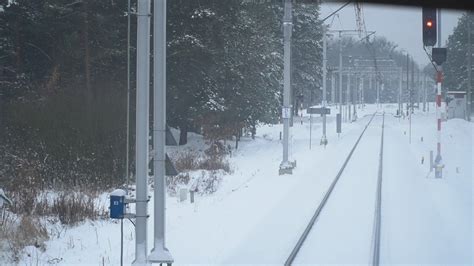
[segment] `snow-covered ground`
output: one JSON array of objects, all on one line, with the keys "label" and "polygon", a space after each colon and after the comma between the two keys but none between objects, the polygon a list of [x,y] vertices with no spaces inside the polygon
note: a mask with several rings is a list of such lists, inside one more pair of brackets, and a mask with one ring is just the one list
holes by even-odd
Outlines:
[{"label": "snow-covered ground", "polygon": [[[328,119],[328,147],[320,146],[321,130],[321,117],[313,117],[312,146],[309,150],[309,138],[310,134],[308,118],[302,125],[297,117],[292,129],[291,158],[298,163],[293,175],[278,175],[278,168],[281,161],[282,148],[279,139],[281,125],[266,125],[258,128],[256,139],[244,138],[229,160],[234,172],[224,176],[218,191],[211,195],[197,197],[195,203],[181,202],[175,197],[167,197],[167,245],[175,259],[175,265],[196,264],[283,264],[353,145],[369,119],[369,115],[378,109],[371,104],[363,110],[359,109],[359,118],[355,123],[343,123],[343,133],[338,137],[335,131],[335,107]],[[408,120],[392,117],[396,110],[396,104],[384,106],[386,117],[382,220],[381,262],[388,264],[473,264],[473,185],[472,181],[473,165],[472,149],[474,124],[461,120],[450,120],[443,124],[443,143],[442,150],[445,166],[443,179],[434,179],[429,172],[429,151],[436,149],[436,125],[434,112],[428,114],[416,111],[412,121],[412,141],[409,145]],[[76,227],[63,230],[47,242],[45,253],[33,247],[28,247],[19,264],[25,265],[60,264],[118,265],[120,261],[120,222],[108,221],[86,222]],[[357,196],[373,197],[375,180],[361,179],[361,183],[341,178],[337,201],[347,202],[329,220],[324,221],[324,210],[321,217],[321,226],[337,231],[343,224],[345,232],[366,232],[358,226],[367,226],[361,218],[352,223],[353,206],[367,215],[373,215],[374,203],[364,206],[354,206],[360,203]],[[369,177],[376,169],[377,145],[363,145],[362,141],[353,158],[367,164],[356,168],[366,167]],[[124,225],[124,262],[128,264],[134,259],[134,226],[126,219]],[[343,248],[354,256],[345,258],[334,253],[335,260],[327,261],[309,258],[305,263],[333,262],[338,263],[366,263],[370,261],[351,261],[350,258],[362,257],[367,254],[355,254],[363,248],[347,246]],[[374,121],[374,132],[367,135],[368,142],[379,143],[379,121]],[[149,248],[152,249],[152,218],[149,222]],[[153,211],[153,199],[148,210]],[[347,170],[350,179],[351,166]],[[346,243],[334,241],[340,246]],[[311,238],[319,240],[317,234]],[[426,161],[421,165],[423,155]],[[319,230],[317,224],[312,230]]]},{"label": "snow-covered ground", "polygon": [[375,116],[358,145],[317,221],[296,258],[294,264],[366,264],[370,262],[372,233],[377,182],[382,120],[382,116]]}]

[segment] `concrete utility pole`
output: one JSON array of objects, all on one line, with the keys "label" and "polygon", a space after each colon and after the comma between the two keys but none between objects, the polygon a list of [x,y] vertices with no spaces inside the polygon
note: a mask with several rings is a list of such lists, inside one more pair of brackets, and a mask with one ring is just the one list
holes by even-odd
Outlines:
[{"label": "concrete utility pole", "polygon": [[362,105],[362,95],[361,91],[362,93],[363,79],[362,74],[360,74],[359,79],[359,85],[357,91],[358,92],[357,95],[357,108],[360,109]]},{"label": "concrete utility pole", "polygon": [[415,69],[414,60],[412,60],[411,78],[411,84],[410,97],[411,113],[415,112],[414,111],[414,98],[413,100],[415,85]]},{"label": "concrete utility pole", "polygon": [[372,75],[370,74],[368,74],[368,81],[369,85],[368,85],[369,87],[368,88],[370,92],[373,92],[373,84]]},{"label": "concrete utility pole", "polygon": [[148,205],[147,185],[148,169],[148,162],[149,158],[148,153],[149,119],[150,61],[150,0],[138,0],[137,19],[137,85],[136,108],[136,222],[135,231],[136,247],[134,265],[147,265],[147,223],[148,215],[147,211]]},{"label": "concrete utility pole", "polygon": [[377,108],[379,107],[380,103],[380,85],[381,85],[378,79],[376,78],[375,82],[376,88],[376,104]]},{"label": "concrete utility pole", "polygon": [[423,101],[423,112],[426,112],[426,103],[427,97],[426,80],[426,76],[427,75],[423,74],[422,81],[422,85]]},{"label": "concrete utility pole", "polygon": [[418,68],[416,74],[417,79],[416,77],[417,83],[416,82],[417,86],[417,94],[418,106],[418,110],[420,110],[421,99],[423,91],[422,90],[420,87],[422,84],[421,85],[420,71]]},{"label": "concrete utility pole", "polygon": [[351,112],[350,99],[351,94],[350,90],[351,86],[351,69],[350,66],[348,71],[347,78],[347,82],[346,99],[346,104],[347,122],[350,122],[351,120]]},{"label": "concrete utility pole", "polygon": [[[356,121],[357,119],[357,105],[356,107],[357,102],[357,98],[359,94],[358,91],[360,87],[358,86],[357,82],[357,78],[355,78],[355,82],[354,87],[352,93],[352,98],[353,116],[353,120],[351,121]],[[360,83],[359,84],[360,86]]]},{"label": "concrete utility pole", "polygon": [[376,96],[376,105],[378,109],[379,106],[379,86],[380,86],[379,82],[375,76],[375,80]]},{"label": "concrete utility pole", "polygon": [[[410,60],[408,52],[407,55],[407,65],[406,76],[407,80],[406,84],[407,92],[410,93],[409,82],[409,64]],[[409,111],[409,107],[408,100],[406,106],[407,106],[406,111],[407,109],[407,116]]]},{"label": "concrete utility pole", "polygon": [[334,105],[336,97],[335,92],[336,94],[335,87],[335,80],[336,82],[334,71],[332,71],[331,74],[331,104]]},{"label": "concrete utility pole", "polygon": [[282,111],[283,125],[283,159],[280,165],[279,174],[292,174],[292,169],[296,166],[296,162],[290,162],[288,157],[289,149],[289,136],[290,132],[289,128],[290,124],[290,119],[292,115],[292,107],[290,103],[291,97],[291,41],[293,25],[292,10],[292,0],[285,0],[284,11],[283,25],[284,41],[284,82],[283,105]]},{"label": "concrete utility pole", "polygon": [[[323,78],[322,76],[323,82],[323,91],[322,104],[322,108],[325,109],[326,108],[327,100],[326,101],[327,95],[327,38],[326,29],[324,29],[323,32]],[[323,133],[320,144],[326,146],[328,143],[326,135],[326,114],[324,111],[323,118],[323,128],[322,126]]]},{"label": "concrete utility pole", "polygon": [[342,117],[342,106],[343,102],[342,93],[343,89],[342,86],[342,77],[343,73],[342,69],[343,65],[342,54],[342,33],[340,30],[339,35],[339,113]]},{"label": "concrete utility pole", "polygon": [[361,98],[360,96],[361,100],[361,108],[364,109],[365,103],[365,95],[364,80],[362,76],[361,77]]},{"label": "concrete utility pole", "polygon": [[166,16],[167,4],[166,0],[154,0],[154,28],[153,42],[154,46],[153,53],[154,51],[154,78],[153,82],[154,94],[154,99],[153,103],[154,111],[153,137],[154,153],[153,158],[154,164],[154,247],[149,257],[150,262],[173,264],[173,259],[165,244],[165,215],[166,193],[165,165],[166,155],[165,145],[166,131]]},{"label": "concrete utility pole", "polygon": [[468,11],[468,50],[467,48],[468,53],[467,57],[468,63],[468,76],[467,97],[467,120],[469,121],[471,120],[472,108],[471,110],[472,102],[472,50],[471,37],[472,31],[471,33],[472,27],[471,29],[472,17],[472,11]]},{"label": "concrete utility pole", "polygon": [[373,76],[374,80],[373,82],[376,94],[375,96],[376,96],[375,102],[378,109],[378,102],[379,98],[378,94],[379,86],[380,86],[379,82],[377,78],[377,74],[375,71]]},{"label": "concrete utility pole", "polygon": [[398,100],[398,104],[399,116],[402,116],[403,111],[402,100],[402,90],[403,76],[403,72],[402,67],[400,67],[399,74],[399,87]]},{"label": "concrete utility pole", "polygon": [[385,83],[382,82],[380,87],[378,91],[378,97],[379,107],[383,106],[382,105],[381,100],[381,93],[384,91],[385,87]]}]

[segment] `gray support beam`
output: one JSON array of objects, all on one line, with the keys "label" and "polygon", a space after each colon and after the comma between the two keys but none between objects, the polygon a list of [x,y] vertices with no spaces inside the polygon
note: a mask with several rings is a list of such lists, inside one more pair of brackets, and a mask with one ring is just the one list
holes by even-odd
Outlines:
[{"label": "gray support beam", "polygon": [[149,104],[150,64],[149,60],[150,50],[150,0],[138,0],[137,21],[137,85],[136,108],[136,224],[135,231],[136,247],[134,265],[146,265],[147,261],[147,223],[148,215],[147,211],[148,205],[147,185],[148,169],[148,162],[149,158],[148,153],[149,119]]},{"label": "gray support beam", "polygon": [[416,108],[420,109],[420,106],[422,98],[422,90],[421,85],[420,72],[417,68],[416,77],[416,82],[417,80],[416,86],[418,102],[418,107]]},{"label": "gray support beam", "polygon": [[427,93],[426,84],[426,75],[424,74],[422,74],[422,91],[423,97],[422,95],[423,99],[422,98],[423,102],[423,112],[426,112],[426,105],[427,95],[426,91]]},{"label": "gray support beam", "polygon": [[414,111],[414,99],[413,99],[415,87],[415,74],[414,76],[415,70],[415,64],[413,59],[412,61],[411,78],[410,98],[410,107],[411,105],[410,112],[413,113]]},{"label": "gray support beam", "polygon": [[354,85],[352,88],[351,96],[352,102],[353,116],[352,121],[356,121],[357,119],[357,112],[356,108],[357,98],[359,86],[358,81],[356,76],[355,80]]},{"label": "gray support beam", "polygon": [[372,76],[370,73],[368,76],[368,84],[369,82],[368,88],[370,92],[371,95],[373,92],[373,83]]},{"label": "gray support beam", "polygon": [[154,167],[154,247],[148,259],[150,262],[161,263],[172,263],[173,259],[165,244],[165,220],[166,191],[165,168],[166,152],[165,148],[166,136],[166,9],[166,0],[154,0],[154,32],[153,37],[154,51],[154,78],[153,82],[154,96],[153,102],[154,112],[153,137],[154,155],[153,153]]},{"label": "gray support beam", "polygon": [[342,75],[343,75],[342,71],[343,67],[342,56],[342,35],[340,31],[339,33],[339,113],[342,117],[342,107],[343,101],[342,94],[343,90],[342,79],[343,81]]},{"label": "gray support beam", "polygon": [[[407,55],[407,61],[406,78],[406,92],[404,93],[408,93],[410,92],[409,83],[409,78],[410,58],[408,52]],[[410,99],[408,98],[406,106],[406,111],[408,116],[408,111],[409,105],[408,100]]]},{"label": "gray support beam", "polygon": [[346,99],[346,111],[347,115],[346,118],[347,120],[345,121],[350,122],[351,120],[351,82],[351,71],[349,67],[349,71],[347,75],[347,82]]},{"label": "gray support beam", "polygon": [[442,22],[442,15],[441,10],[439,7],[437,10],[437,47],[442,47],[442,42],[441,44],[442,38],[441,34],[442,34],[441,28]]},{"label": "gray support beam", "polygon": [[331,103],[333,106],[336,100],[335,82],[336,81],[334,72],[331,72]]},{"label": "gray support beam", "polygon": [[380,87],[379,90],[378,95],[379,107],[383,106],[382,105],[381,98],[381,93],[384,91],[385,87],[385,83],[382,82]]},{"label": "gray support beam", "polygon": [[376,77],[375,82],[375,86],[377,90],[377,107],[380,107],[380,86],[384,84],[380,84],[380,83],[377,79]]},{"label": "gray support beam", "polygon": [[365,89],[364,80],[362,76],[361,78],[361,105],[362,109],[364,109],[365,105]]},{"label": "gray support beam", "polygon": [[399,73],[399,84],[398,101],[398,108],[399,114],[401,117],[403,113],[402,98],[403,76],[403,72],[402,68],[400,68]]},{"label": "gray support beam", "polygon": [[[322,76],[323,82],[323,88],[322,107],[326,109],[327,101],[327,36],[326,31],[324,28],[323,35],[323,78]],[[323,117],[323,128],[322,126],[323,133],[322,131],[321,145],[327,145],[328,141],[327,142],[326,131],[326,115],[324,112]]]},{"label": "gray support beam", "polygon": [[358,108],[361,109],[363,104],[363,85],[364,87],[363,81],[363,77],[361,74],[359,80],[358,98]]},{"label": "gray support beam", "polygon": [[472,23],[473,15],[472,11],[468,11],[468,21],[467,19],[468,25],[468,50],[467,48],[468,53],[467,57],[468,63],[468,76],[467,97],[467,120],[469,121],[471,120],[472,108],[472,45],[471,41],[472,35],[471,37],[472,31]]},{"label": "gray support beam", "polygon": [[364,74],[360,73],[359,78],[358,91],[357,102],[359,106],[358,108],[360,109],[362,105],[362,89],[364,84],[363,83],[363,75]]},{"label": "gray support beam", "polygon": [[283,100],[282,116],[283,120],[283,159],[280,165],[279,174],[292,174],[292,170],[296,164],[289,162],[289,149],[290,119],[292,114],[291,99],[291,39],[293,26],[292,9],[292,0],[285,0],[284,11],[283,25],[284,41],[284,77]]}]

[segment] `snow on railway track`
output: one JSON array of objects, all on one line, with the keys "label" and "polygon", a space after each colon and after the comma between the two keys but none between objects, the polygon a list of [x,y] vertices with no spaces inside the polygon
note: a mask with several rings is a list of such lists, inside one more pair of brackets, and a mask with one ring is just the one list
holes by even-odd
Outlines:
[{"label": "snow on railway track", "polygon": [[[374,114],[363,130],[319,205],[310,221],[287,259],[285,265],[314,263],[319,264],[329,264],[334,263],[341,264],[354,263],[378,265],[380,234],[380,227],[383,148],[383,134],[384,114],[381,118]],[[383,127],[381,132],[379,126]]]}]

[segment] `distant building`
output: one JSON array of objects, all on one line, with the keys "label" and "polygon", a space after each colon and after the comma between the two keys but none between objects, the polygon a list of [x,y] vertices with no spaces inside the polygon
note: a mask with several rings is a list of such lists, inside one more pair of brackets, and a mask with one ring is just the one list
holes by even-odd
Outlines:
[{"label": "distant building", "polygon": [[446,95],[447,111],[447,119],[459,118],[462,119],[467,119],[467,102],[466,91],[448,91]]}]

